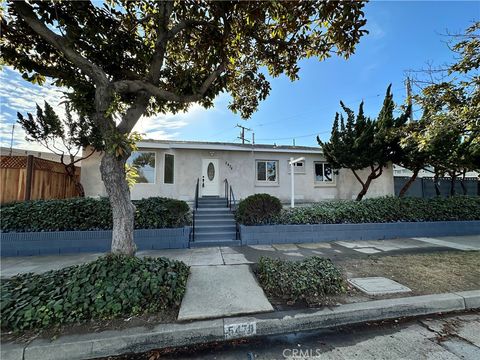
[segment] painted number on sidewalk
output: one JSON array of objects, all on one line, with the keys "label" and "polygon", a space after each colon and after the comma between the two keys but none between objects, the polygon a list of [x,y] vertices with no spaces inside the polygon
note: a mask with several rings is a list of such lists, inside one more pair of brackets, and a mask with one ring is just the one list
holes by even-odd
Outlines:
[{"label": "painted number on sidewalk", "polygon": [[225,325],[224,328],[224,332],[225,338],[226,340],[231,339],[252,336],[256,334],[256,322],[248,322],[246,323],[233,324]]}]

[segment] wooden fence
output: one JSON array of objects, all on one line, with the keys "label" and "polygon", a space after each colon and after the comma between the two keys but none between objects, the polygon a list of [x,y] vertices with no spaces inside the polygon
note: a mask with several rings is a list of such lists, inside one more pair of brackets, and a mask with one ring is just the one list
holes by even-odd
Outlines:
[{"label": "wooden fence", "polygon": [[[26,156],[0,156],[0,203],[7,203],[17,201],[41,199],[59,199],[76,197],[77,193],[74,182],[68,176],[63,165],[57,162],[43,159],[30,155]],[[76,176],[79,181],[80,178],[80,168],[76,167]]]}]

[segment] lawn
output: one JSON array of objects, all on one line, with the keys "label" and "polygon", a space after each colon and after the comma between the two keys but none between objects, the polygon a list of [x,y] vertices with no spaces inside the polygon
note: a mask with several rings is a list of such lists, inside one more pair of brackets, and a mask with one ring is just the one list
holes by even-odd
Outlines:
[{"label": "lawn", "polygon": [[360,277],[381,276],[392,279],[412,289],[412,295],[430,294],[457,291],[480,290],[480,251],[449,251],[445,252],[411,255],[381,256],[371,256],[366,259],[349,259],[337,261],[337,265],[343,269],[349,277]]}]

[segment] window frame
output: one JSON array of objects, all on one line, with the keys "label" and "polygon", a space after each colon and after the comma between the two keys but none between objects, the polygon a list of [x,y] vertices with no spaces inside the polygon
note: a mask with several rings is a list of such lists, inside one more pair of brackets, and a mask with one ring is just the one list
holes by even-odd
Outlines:
[{"label": "window frame", "polygon": [[150,153],[154,154],[155,162],[155,164],[153,174],[153,182],[135,182],[134,186],[135,185],[155,185],[157,182],[157,173],[158,155],[156,151],[152,150],[143,150],[139,149],[141,150],[133,151],[127,161],[127,163],[131,166],[133,166],[133,161],[128,161],[130,160],[132,155],[136,153]]},{"label": "window frame", "polygon": [[[336,176],[333,169],[330,164],[326,161],[314,161],[313,164],[313,172],[314,182],[315,186],[335,186],[336,184]],[[322,177],[325,178],[325,165],[328,164],[332,170],[332,180],[330,181],[321,180],[317,180],[316,167],[317,163],[322,165]]]},{"label": "window frame", "polygon": [[[266,185],[278,185],[279,181],[279,161],[277,160],[272,160],[256,159],[255,162],[255,180],[257,184]],[[275,164],[275,181],[268,180],[267,173],[267,163],[270,162],[274,162]],[[259,180],[258,177],[259,172],[258,171],[258,164],[263,162],[264,164],[265,162],[265,180]]]},{"label": "window frame", "polygon": [[[163,161],[164,159],[163,166],[164,173],[163,171],[163,184],[167,185],[171,185],[175,184],[175,155],[170,153],[164,153]],[[166,182],[166,166],[167,160],[166,162],[167,156],[171,156],[173,161],[172,172],[172,182]]]}]

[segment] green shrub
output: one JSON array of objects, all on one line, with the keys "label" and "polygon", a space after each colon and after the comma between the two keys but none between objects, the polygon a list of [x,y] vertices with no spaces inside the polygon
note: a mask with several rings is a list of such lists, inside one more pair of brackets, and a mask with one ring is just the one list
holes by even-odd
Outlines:
[{"label": "green shrub", "polygon": [[282,206],[280,200],[277,198],[268,194],[254,194],[240,201],[236,213],[236,217],[237,221],[245,225],[262,224],[268,223],[281,212]]},{"label": "green shrub", "polygon": [[257,276],[260,283],[265,292],[271,297],[284,300],[290,303],[294,303],[300,300],[304,300],[309,304],[328,304],[327,296],[340,294],[346,291],[346,286],[345,280],[342,274],[329,259],[314,256],[301,261],[291,261],[264,257],[260,258],[258,265]]},{"label": "green shrub", "polygon": [[[370,223],[403,222],[442,221],[467,220],[480,220],[480,197],[476,196],[455,196],[457,197],[424,199],[418,198],[405,198],[387,197],[367,199],[360,201],[326,201],[310,206],[285,209],[269,222],[276,224],[319,224],[342,223]],[[264,222],[253,222],[248,224],[260,224]]]},{"label": "green shrub", "polygon": [[1,282],[1,328],[8,331],[20,331],[34,328],[38,329],[56,325],[80,322],[92,319],[104,319],[155,312],[178,307],[184,294],[189,270],[184,263],[163,258],[143,258],[108,255],[86,264],[69,267],[59,270],[50,271],[40,275],[30,274],[19,275]]},{"label": "green shrub", "polygon": [[[107,198],[96,199],[92,198],[74,198],[58,200],[39,200],[9,204],[0,208],[1,230],[6,232],[11,231],[54,231],[77,230],[107,230],[112,228],[112,216],[110,204]],[[135,228],[139,229],[162,228],[180,227],[189,223],[190,215],[188,205],[183,201],[157,197],[133,201],[136,207],[135,222]]]}]

